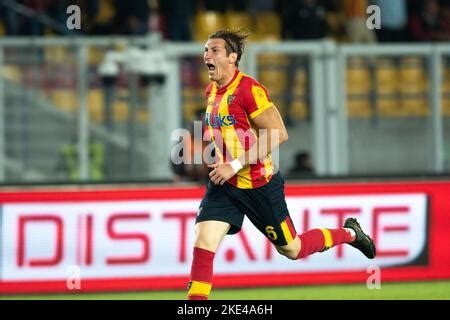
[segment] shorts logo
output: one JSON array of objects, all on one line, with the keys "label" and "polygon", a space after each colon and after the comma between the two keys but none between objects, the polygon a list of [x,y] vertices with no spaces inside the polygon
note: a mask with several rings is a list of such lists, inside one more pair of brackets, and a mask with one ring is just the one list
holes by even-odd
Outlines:
[{"label": "shorts logo", "polygon": [[273,240],[276,240],[277,239],[277,235],[275,231],[274,232],[274,227],[272,226],[267,226],[265,229],[266,232],[268,237]]}]

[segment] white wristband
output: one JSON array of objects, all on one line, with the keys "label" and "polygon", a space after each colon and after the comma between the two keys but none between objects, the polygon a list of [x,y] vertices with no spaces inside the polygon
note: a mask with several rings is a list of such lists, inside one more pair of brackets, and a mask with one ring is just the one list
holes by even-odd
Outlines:
[{"label": "white wristband", "polygon": [[235,173],[236,173],[243,168],[243,166],[241,162],[240,163],[239,159],[234,159],[230,164],[232,167]]}]

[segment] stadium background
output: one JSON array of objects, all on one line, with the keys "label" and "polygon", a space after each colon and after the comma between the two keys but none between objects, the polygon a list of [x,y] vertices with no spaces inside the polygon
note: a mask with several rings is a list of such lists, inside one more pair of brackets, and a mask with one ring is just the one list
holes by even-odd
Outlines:
[{"label": "stadium background", "polygon": [[[230,240],[219,254],[217,288],[227,288],[211,298],[274,299],[361,298],[377,299],[450,298],[450,257],[444,243],[450,230],[450,52],[449,5],[447,1],[374,1],[381,7],[381,31],[367,29],[367,1],[119,1],[4,1],[0,5],[0,189],[1,264],[0,293],[3,297],[32,292],[35,299],[56,291],[61,294],[50,298],[122,298],[183,299],[190,263],[190,252],[178,248],[190,248],[193,238],[192,215],[204,189],[204,174],[200,165],[181,172],[170,163],[170,154],[177,141],[171,135],[176,128],[190,129],[204,107],[203,90],[208,81],[202,60],[203,45],[209,34],[220,28],[245,27],[252,35],[240,68],[264,84],[285,119],[291,139],[279,151],[279,166],[286,178],[288,201],[298,232],[304,228],[337,223],[339,215],[326,217],[327,210],[348,209],[346,213],[360,214],[365,224],[379,234],[379,244],[386,255],[372,262],[356,260],[347,249],[342,257],[333,252],[306,262],[295,271],[292,262],[276,258],[268,264],[252,238],[264,243],[249,225],[246,237]],[[382,291],[366,289],[367,266],[381,266]],[[81,8],[81,29],[69,30],[67,22],[75,11],[65,11],[73,3]],[[129,259],[112,267],[98,261],[119,252]],[[162,251],[174,253],[174,270]],[[115,291],[111,295],[95,295],[99,291]],[[169,226],[162,218],[178,222]],[[399,23],[384,26],[390,19]],[[142,210],[139,201],[149,206]],[[82,279],[77,289],[77,275]]]}]

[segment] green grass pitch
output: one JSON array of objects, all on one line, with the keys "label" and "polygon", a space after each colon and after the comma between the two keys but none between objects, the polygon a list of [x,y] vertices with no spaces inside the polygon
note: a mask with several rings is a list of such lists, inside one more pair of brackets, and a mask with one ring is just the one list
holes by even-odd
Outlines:
[{"label": "green grass pitch", "polygon": [[[359,284],[343,285],[300,286],[292,287],[260,288],[238,289],[213,289],[209,299],[216,300],[346,300],[350,299],[373,300],[395,300],[399,299],[406,300],[422,299],[441,300],[441,299],[450,300],[450,281],[434,281],[428,282],[388,283],[381,283],[381,289],[368,289],[364,283]],[[5,299],[49,299],[54,300],[58,299],[69,300],[77,299],[90,300],[185,300],[185,291],[149,291],[145,292],[107,293],[94,293],[84,294],[80,293],[53,295],[32,295],[0,296],[0,300]]]}]

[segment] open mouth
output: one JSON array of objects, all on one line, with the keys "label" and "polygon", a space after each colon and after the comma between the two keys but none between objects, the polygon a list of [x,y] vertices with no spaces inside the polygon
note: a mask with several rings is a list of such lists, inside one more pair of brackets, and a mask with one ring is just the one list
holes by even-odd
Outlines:
[{"label": "open mouth", "polygon": [[214,71],[216,67],[212,64],[210,63],[206,63],[206,66],[209,71]]}]

